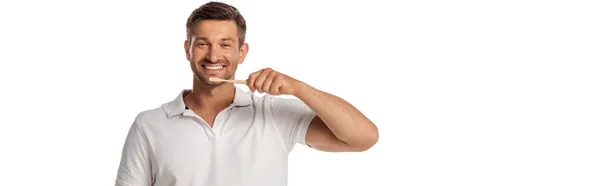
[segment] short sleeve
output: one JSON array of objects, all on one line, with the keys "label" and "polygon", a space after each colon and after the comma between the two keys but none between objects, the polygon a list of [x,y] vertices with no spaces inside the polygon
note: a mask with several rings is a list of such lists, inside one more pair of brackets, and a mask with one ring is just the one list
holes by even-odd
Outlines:
[{"label": "short sleeve", "polygon": [[305,139],[307,131],[311,121],[316,115],[316,113],[308,107],[305,103],[298,99],[292,98],[270,97],[270,105],[273,118],[275,125],[276,126],[280,136],[284,143],[288,151],[291,151],[295,144],[299,143],[305,145],[306,145]]},{"label": "short sleeve", "polygon": [[146,140],[142,132],[139,127],[137,122],[134,122],[130,128],[123,147],[122,152],[121,159],[115,183],[116,186],[151,186],[151,169],[150,156]]}]

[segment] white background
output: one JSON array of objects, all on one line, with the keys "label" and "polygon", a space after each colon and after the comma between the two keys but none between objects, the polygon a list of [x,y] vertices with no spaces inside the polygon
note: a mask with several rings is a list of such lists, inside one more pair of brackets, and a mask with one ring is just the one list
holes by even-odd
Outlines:
[{"label": "white background", "polygon": [[[297,145],[290,157],[289,186],[322,185],[468,186],[514,185],[600,185],[600,6],[593,1],[533,1],[529,0],[485,1],[332,1],[239,1],[228,1],[241,10],[248,23],[247,40],[251,51],[237,74],[238,80],[263,67],[271,67],[348,100],[374,121],[380,129],[380,141],[375,147],[364,153],[324,153]],[[171,100],[184,88],[191,88],[192,75],[184,56],[185,22],[190,12],[206,1],[1,1],[0,6],[0,104],[0,185],[33,185],[90,186],[113,185],[125,136],[136,114]]]}]

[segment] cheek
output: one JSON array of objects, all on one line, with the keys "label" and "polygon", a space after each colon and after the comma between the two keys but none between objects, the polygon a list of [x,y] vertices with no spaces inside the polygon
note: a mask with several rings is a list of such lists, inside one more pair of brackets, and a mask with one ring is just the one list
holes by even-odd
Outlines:
[{"label": "cheek", "polygon": [[191,55],[190,58],[191,58],[193,62],[197,62],[202,59],[203,59],[205,55],[206,57],[206,53],[205,52],[201,50],[196,49],[191,51]]},{"label": "cheek", "polygon": [[230,61],[236,63],[240,59],[238,58],[239,52],[235,51],[226,51],[228,52],[223,52],[222,55]]},{"label": "cheek", "polygon": [[235,57],[235,52],[230,50],[223,50],[221,53],[222,55],[231,60],[234,55]]}]

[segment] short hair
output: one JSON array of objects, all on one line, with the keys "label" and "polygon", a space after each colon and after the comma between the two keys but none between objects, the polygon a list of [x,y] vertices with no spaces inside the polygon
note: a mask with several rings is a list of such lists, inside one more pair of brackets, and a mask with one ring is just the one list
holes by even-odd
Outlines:
[{"label": "short hair", "polygon": [[241,47],[245,40],[246,27],[246,23],[244,18],[237,8],[225,3],[211,1],[201,6],[193,11],[187,20],[186,25],[187,40],[191,42],[191,37],[194,32],[195,26],[199,23],[204,20],[229,20],[234,21],[237,27],[237,31],[239,40],[239,46]]}]

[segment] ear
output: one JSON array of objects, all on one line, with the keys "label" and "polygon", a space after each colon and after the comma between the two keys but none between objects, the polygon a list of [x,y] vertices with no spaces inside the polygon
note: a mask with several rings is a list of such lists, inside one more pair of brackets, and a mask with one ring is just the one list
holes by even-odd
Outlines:
[{"label": "ear", "polygon": [[186,58],[189,62],[191,59],[191,58],[189,50],[190,49],[188,40],[185,40],[184,45],[185,52],[186,56]]},{"label": "ear", "polygon": [[249,47],[247,43],[244,43],[240,48],[238,59],[238,64],[242,64],[243,63],[246,56],[249,50]]}]

